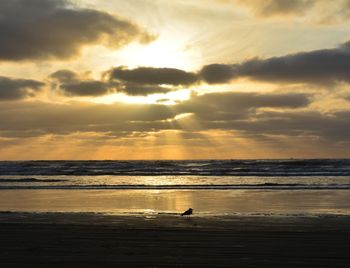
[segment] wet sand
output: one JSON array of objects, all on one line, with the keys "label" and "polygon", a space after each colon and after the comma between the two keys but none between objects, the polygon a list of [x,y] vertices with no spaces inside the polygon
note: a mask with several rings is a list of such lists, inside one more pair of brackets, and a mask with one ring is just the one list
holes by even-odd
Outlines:
[{"label": "wet sand", "polygon": [[0,213],[0,253],[1,267],[82,267],[232,267],[350,267],[350,216],[309,217],[246,216],[196,217],[186,218],[174,215],[132,216],[116,216],[96,214],[44,213],[39,214],[27,213]]},{"label": "wet sand", "polygon": [[179,213],[191,207],[195,209],[195,214],[280,214],[284,215],[293,214],[303,215],[318,214],[343,214],[350,215],[350,197],[349,190],[55,190],[0,190],[0,211],[53,212],[83,212],[122,213],[126,212],[137,213],[151,212]]}]

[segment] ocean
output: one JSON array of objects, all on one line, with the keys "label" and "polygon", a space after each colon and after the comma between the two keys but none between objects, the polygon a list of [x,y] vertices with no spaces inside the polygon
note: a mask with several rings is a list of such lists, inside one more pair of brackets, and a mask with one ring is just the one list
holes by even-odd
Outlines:
[{"label": "ocean", "polygon": [[156,214],[161,213],[176,214],[189,207],[193,207],[197,215],[245,214],[322,215],[350,214],[350,159],[322,159],[302,160],[289,159],[285,160],[198,160],[176,161],[0,161],[0,211],[42,212],[75,212]]}]

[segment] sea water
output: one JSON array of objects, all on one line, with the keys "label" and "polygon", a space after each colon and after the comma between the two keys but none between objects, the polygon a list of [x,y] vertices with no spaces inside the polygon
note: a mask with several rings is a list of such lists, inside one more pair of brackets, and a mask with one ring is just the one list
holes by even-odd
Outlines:
[{"label": "sea water", "polygon": [[190,207],[194,209],[196,215],[228,215],[232,214],[283,215],[350,215],[350,159],[323,159],[301,160],[289,159],[285,160],[210,160],[166,161],[0,161],[0,211],[42,212],[76,212],[156,214],[163,213],[175,214]]}]

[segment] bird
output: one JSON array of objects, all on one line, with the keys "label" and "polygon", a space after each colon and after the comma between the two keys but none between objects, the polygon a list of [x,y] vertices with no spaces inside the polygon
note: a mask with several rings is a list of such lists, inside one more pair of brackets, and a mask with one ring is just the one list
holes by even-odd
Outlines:
[{"label": "bird", "polygon": [[190,208],[189,209],[182,213],[181,212],[181,216],[189,215],[193,214],[193,210],[194,209]]}]

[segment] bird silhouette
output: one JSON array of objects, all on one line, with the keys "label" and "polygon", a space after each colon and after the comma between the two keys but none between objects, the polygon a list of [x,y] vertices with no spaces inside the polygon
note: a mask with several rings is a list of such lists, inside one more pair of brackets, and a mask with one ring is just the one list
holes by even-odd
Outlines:
[{"label": "bird silhouette", "polygon": [[190,208],[189,209],[182,213],[181,212],[181,216],[189,215],[193,214],[193,210],[194,209]]}]

